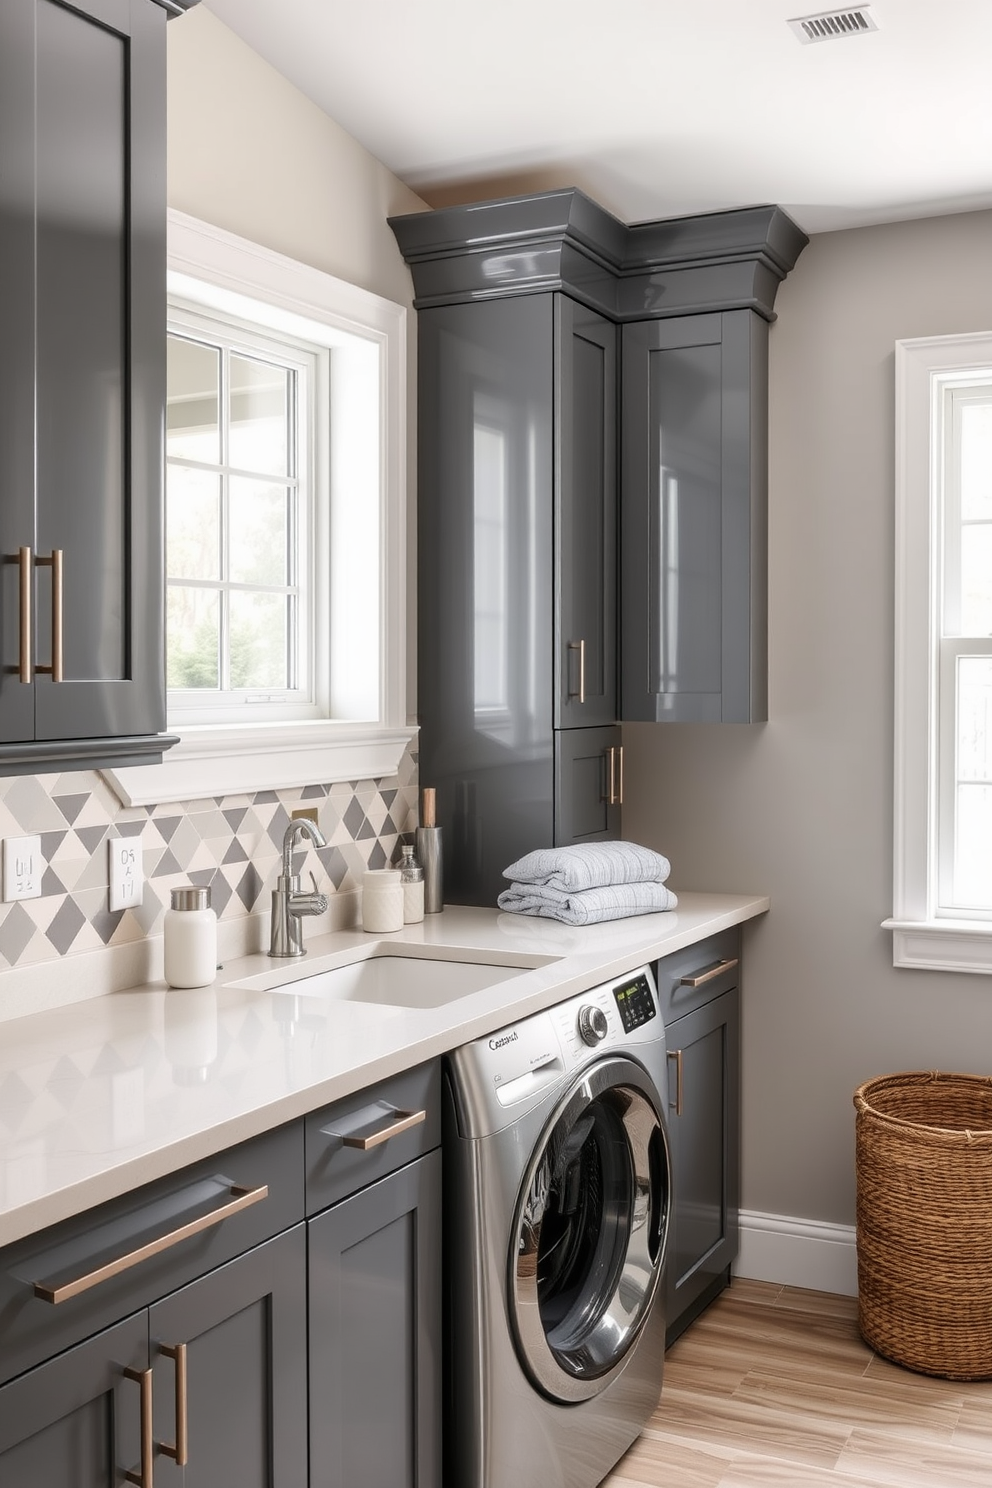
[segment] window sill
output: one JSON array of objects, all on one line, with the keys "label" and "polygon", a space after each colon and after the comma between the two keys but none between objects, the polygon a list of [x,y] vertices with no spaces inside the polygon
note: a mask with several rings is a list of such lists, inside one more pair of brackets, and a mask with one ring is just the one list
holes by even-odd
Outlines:
[{"label": "window sill", "polygon": [[289,724],[187,728],[160,764],[107,770],[103,773],[126,807],[143,806],[355,780],[380,779],[396,774],[404,750],[416,735],[417,727],[387,728],[371,724],[330,723],[322,720]]},{"label": "window sill", "polygon": [[893,966],[898,967],[979,974],[992,974],[992,922],[950,919],[915,921],[892,918],[883,921],[882,928],[893,932]]}]

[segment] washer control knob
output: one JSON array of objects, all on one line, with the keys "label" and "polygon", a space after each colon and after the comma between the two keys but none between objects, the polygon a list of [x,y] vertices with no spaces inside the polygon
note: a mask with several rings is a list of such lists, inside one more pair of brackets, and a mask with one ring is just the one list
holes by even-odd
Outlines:
[{"label": "washer control knob", "polygon": [[580,1008],[578,1016],[578,1031],[584,1043],[591,1046],[600,1042],[607,1037],[609,1029],[608,1019],[602,1008],[596,1005],[587,1004]]}]

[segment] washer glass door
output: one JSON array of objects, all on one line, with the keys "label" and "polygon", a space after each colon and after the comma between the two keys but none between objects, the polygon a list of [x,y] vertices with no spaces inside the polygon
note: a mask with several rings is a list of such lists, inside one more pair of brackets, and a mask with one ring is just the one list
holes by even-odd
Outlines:
[{"label": "washer glass door", "polygon": [[511,1256],[511,1308],[518,1350],[534,1382],[555,1400],[578,1401],[599,1393],[621,1368],[647,1317],[655,1297],[663,1261],[669,1208],[669,1163],[667,1142],[657,1089],[642,1068],[628,1059],[614,1056],[589,1067],[562,1100],[548,1124],[528,1168],[517,1209]]}]

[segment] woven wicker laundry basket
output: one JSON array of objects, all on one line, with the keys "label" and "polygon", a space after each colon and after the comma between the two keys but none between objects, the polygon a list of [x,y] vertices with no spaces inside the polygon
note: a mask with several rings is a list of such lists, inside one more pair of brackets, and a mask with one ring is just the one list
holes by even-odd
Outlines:
[{"label": "woven wicker laundry basket", "polygon": [[859,1328],[867,1344],[885,1357],[920,1372],[956,1379],[992,1378],[992,1079],[962,1074],[907,1072],[872,1079],[855,1091],[856,1125],[858,1302]]}]

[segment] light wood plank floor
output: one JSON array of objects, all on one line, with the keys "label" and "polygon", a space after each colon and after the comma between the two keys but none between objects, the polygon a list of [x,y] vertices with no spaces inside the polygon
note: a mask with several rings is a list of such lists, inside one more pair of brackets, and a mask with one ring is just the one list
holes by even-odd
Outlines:
[{"label": "light wood plank floor", "polygon": [[667,1353],[662,1401],[641,1437],[602,1486],[610,1488],[838,1488],[992,1488],[992,1382],[964,1383],[934,1379],[899,1368],[874,1354],[858,1336],[855,1299],[737,1279]]}]

